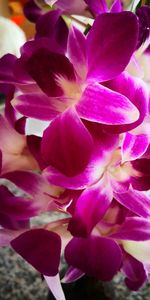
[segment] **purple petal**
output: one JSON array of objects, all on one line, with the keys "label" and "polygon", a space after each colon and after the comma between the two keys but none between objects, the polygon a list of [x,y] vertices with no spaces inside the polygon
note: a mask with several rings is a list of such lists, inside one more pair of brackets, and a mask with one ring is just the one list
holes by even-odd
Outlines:
[{"label": "purple petal", "polygon": [[122,240],[129,240],[140,241],[149,240],[150,238],[150,220],[140,217],[128,217],[122,225],[118,228],[117,232],[114,233],[109,236],[112,238]]},{"label": "purple petal", "polygon": [[1,177],[9,180],[13,183],[19,188],[25,192],[28,196],[32,197],[35,202],[36,205],[39,206],[39,210],[41,208],[42,211],[46,209],[51,202],[53,203],[53,197],[57,198],[60,194],[62,191],[56,187],[53,186],[48,183],[41,175],[33,173],[34,172],[19,171],[15,171],[13,172],[7,173],[3,175]]},{"label": "purple petal", "polygon": [[132,186],[135,190],[142,191],[148,191],[150,188],[150,176],[143,176],[139,177],[131,177],[130,181],[132,185]]},{"label": "purple petal", "polygon": [[27,230],[29,227],[29,219],[23,220],[16,220],[13,216],[5,214],[6,213],[0,213],[0,224],[3,228],[13,230],[17,230],[17,231],[21,229]]},{"label": "purple petal", "polygon": [[116,273],[119,269],[121,265],[122,255],[120,247],[112,240],[107,238],[101,237],[91,236],[87,239],[79,238],[73,238],[66,247],[65,252],[65,257],[68,264],[74,267],[79,269],[88,275],[93,276],[101,280],[111,280]]},{"label": "purple petal", "polygon": [[125,274],[126,275],[125,282],[128,288],[134,291],[136,291],[140,288],[141,288],[143,284],[144,284],[148,277],[143,264],[137,260],[133,257],[126,253],[125,252],[125,256],[123,262],[123,271]]},{"label": "purple petal", "polygon": [[126,133],[124,136],[123,142],[122,145],[122,158],[123,162],[128,161],[134,160],[138,158],[144,154],[148,147],[149,143],[149,139],[148,135],[141,134],[139,135],[134,135],[130,133]]},{"label": "purple petal", "polygon": [[34,158],[35,158],[39,165],[41,169],[43,169],[47,166],[46,165],[43,160],[41,156],[40,147],[41,149],[41,138],[37,136],[33,135],[29,135],[31,136],[27,136],[27,143],[28,147]]},{"label": "purple petal", "polygon": [[[84,120],[84,123],[86,127],[92,136],[92,137],[94,141],[94,150],[95,152],[93,156],[95,156],[96,150],[97,147],[97,152],[99,152],[99,157],[102,156],[100,157],[104,156],[102,154],[104,151],[105,153],[108,152],[114,151],[119,145],[119,135],[115,134],[110,134],[103,130],[103,125],[95,122],[91,122]],[[101,155],[100,154],[101,152]],[[104,155],[105,157],[105,154]]]},{"label": "purple petal", "polygon": [[37,210],[35,206],[36,205],[33,205],[31,201],[21,197],[16,197],[8,191],[6,187],[2,186],[0,186],[0,213],[4,214],[13,218],[16,220],[25,220],[36,215],[37,214]]},{"label": "purple petal", "polygon": [[74,176],[79,173],[84,169],[88,162],[90,158],[93,144],[91,136],[83,124],[74,110],[70,109],[65,112],[55,119],[45,131],[43,137],[41,145],[41,151],[43,159],[47,164],[52,166],[57,169],[65,175],[70,176]]},{"label": "purple petal", "polygon": [[61,282],[66,283],[70,283],[75,281],[79,279],[83,276],[84,276],[84,273],[78,269],[77,269],[73,267],[69,267],[66,273],[65,274],[65,275],[61,281]]},{"label": "purple petal", "polygon": [[139,159],[132,161],[132,167],[139,172],[144,175],[146,175],[150,176],[150,159],[142,158],[140,159]]},{"label": "purple petal", "polygon": [[[88,35],[87,40],[88,69],[89,67],[87,78],[90,79],[97,79],[97,81],[104,81],[109,80],[120,74],[124,70],[128,63],[135,49],[137,41],[138,28],[138,24],[136,16],[130,12],[122,12],[120,13],[109,13],[99,15],[96,19]],[[126,24],[126,26],[123,25]]]},{"label": "purple petal", "polygon": [[7,85],[3,84],[0,84],[0,88],[1,92],[3,92],[5,96],[5,110],[4,114],[9,123],[10,123],[13,127],[15,123],[17,118],[16,113],[16,112],[12,106],[11,104],[11,100],[13,99],[15,91],[15,87],[13,85],[5,84]]},{"label": "purple petal", "polygon": [[54,11],[50,11],[42,15],[38,20],[36,24],[36,38],[46,37],[50,39],[50,41],[49,42],[56,46],[57,51],[58,53],[58,49],[60,49],[60,53],[65,53],[67,44],[68,32],[68,28],[66,24],[62,18],[61,17],[61,11],[59,10],[52,10]]},{"label": "purple petal", "polygon": [[51,0],[46,0],[46,3],[50,5],[53,5],[55,2],[55,6],[59,8],[66,14],[82,14],[83,12],[86,7],[86,5],[84,1],[82,0],[72,0],[68,5],[68,0],[55,0],[57,1]]},{"label": "purple petal", "polygon": [[108,8],[105,0],[98,0],[100,1],[94,0],[84,0],[88,5],[90,9],[93,13],[97,15],[98,14],[108,12]]},{"label": "purple petal", "polygon": [[124,96],[118,93],[114,92],[107,88],[99,84],[89,84],[83,93],[80,100],[76,106],[77,111],[81,117],[87,120],[111,125],[126,124],[134,122],[138,119],[139,113],[136,107]]},{"label": "purple petal", "polygon": [[24,13],[26,17],[30,22],[34,22],[35,23],[40,16],[41,16],[43,12],[42,11],[39,7],[40,6],[37,6],[34,0],[30,0],[26,3],[25,4],[23,8]]},{"label": "purple petal", "polygon": [[3,56],[0,60],[0,82],[11,83],[17,82],[15,80],[15,78],[13,72],[13,68],[17,59],[17,57],[11,54],[7,54]]},{"label": "purple petal", "polygon": [[[135,175],[131,177],[131,183],[134,189],[141,191],[146,191],[150,189],[150,159],[144,158],[140,159],[138,159],[134,161],[132,161],[132,166],[136,171],[135,171]],[[136,173],[137,172],[137,175]]]},{"label": "purple petal", "polygon": [[14,123],[15,129],[18,133],[19,133],[23,135],[25,135],[25,131],[27,118],[25,117],[21,117],[20,119],[16,120],[15,125]]},{"label": "purple petal", "polygon": [[86,41],[85,37],[82,33],[81,31],[74,27],[71,27],[69,32],[68,41],[68,55],[71,62],[73,64],[76,71],[80,78],[85,79],[87,71],[86,52]]},{"label": "purple petal", "polygon": [[15,239],[11,241],[11,245],[16,252],[18,253],[39,272],[47,276],[55,276],[58,272],[59,263],[60,259],[61,243],[60,237],[55,233],[44,229],[34,229],[26,232],[22,234]]},{"label": "purple petal", "polygon": [[0,174],[2,170],[2,151],[0,149]]},{"label": "purple petal", "polygon": [[111,202],[113,197],[112,193],[111,188],[106,180],[103,179],[99,181],[99,182],[83,191],[81,195],[78,199],[76,205],[74,214],[69,223],[68,229],[71,233],[73,236],[82,237],[87,237],[95,226],[102,218],[106,212]]},{"label": "purple petal", "polygon": [[139,33],[138,37],[137,48],[139,48],[146,40],[147,39],[149,38],[150,32],[150,7],[147,5],[142,5],[141,7],[137,9],[136,14],[138,16],[139,24]]},{"label": "purple petal", "polygon": [[50,276],[44,276],[45,279],[47,283],[49,288],[50,288],[50,290],[53,294],[56,299],[57,300],[64,300],[66,299],[60,282],[59,274],[55,275],[57,276],[48,277]]},{"label": "purple petal", "polygon": [[129,190],[128,192],[119,194],[120,193],[114,193],[114,198],[121,204],[136,214],[142,217],[144,217],[146,218],[150,216],[150,201],[149,197],[144,194],[144,193],[133,190]]},{"label": "purple petal", "polygon": [[[41,91],[41,93],[23,94],[15,97],[11,103],[15,109],[25,116],[35,118],[41,120],[48,121],[54,119],[59,113],[60,112],[56,109],[55,100],[49,97],[43,93]],[[56,99],[56,103],[58,100],[60,103],[60,100]]]}]

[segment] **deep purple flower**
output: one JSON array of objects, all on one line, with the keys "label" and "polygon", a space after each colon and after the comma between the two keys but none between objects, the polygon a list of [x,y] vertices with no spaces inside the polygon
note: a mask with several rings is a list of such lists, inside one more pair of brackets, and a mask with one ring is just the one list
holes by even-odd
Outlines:
[{"label": "deep purple flower", "polygon": [[104,281],[111,280],[116,273],[120,269],[122,261],[122,255],[120,247],[118,246],[116,242],[110,239],[103,237],[91,236],[85,239],[83,238],[74,238],[70,241],[65,250],[65,257],[68,264],[83,271],[85,273],[90,276],[93,276],[99,279]]},{"label": "deep purple flower", "polygon": [[25,259],[32,265],[41,273],[47,276],[54,276],[58,273],[58,269],[60,260],[61,242],[60,238],[56,233],[43,229],[32,229],[20,235],[15,239],[11,241],[11,246]]},{"label": "deep purple flower", "polygon": [[21,197],[17,197],[12,194],[6,187],[2,186],[0,186],[0,224],[3,228],[15,230],[21,229],[28,228],[28,224],[29,225],[27,221],[32,217],[37,215],[38,213],[38,208],[35,203],[34,203],[30,201],[32,200]]},{"label": "deep purple flower", "polygon": [[136,13],[138,17],[139,21],[139,34],[138,38],[137,49],[149,38],[150,34],[150,7],[145,5],[137,9]]},{"label": "deep purple flower", "polygon": [[24,5],[23,10],[25,15],[28,20],[32,22],[36,22],[38,19],[42,14],[43,13],[39,6],[36,4],[34,0],[28,0],[28,2]]}]

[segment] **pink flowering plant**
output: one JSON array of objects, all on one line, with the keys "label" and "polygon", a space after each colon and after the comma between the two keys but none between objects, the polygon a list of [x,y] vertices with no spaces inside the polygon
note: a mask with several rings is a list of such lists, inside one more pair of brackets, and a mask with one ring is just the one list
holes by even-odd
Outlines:
[{"label": "pink flowering plant", "polygon": [[[150,136],[149,95],[150,73],[146,76],[145,65],[140,62],[146,60],[150,63],[149,48],[150,8],[144,4],[133,12],[124,10],[120,0],[115,0],[110,8],[104,0],[99,1],[81,0],[69,1],[63,0],[53,1],[47,0],[42,8],[37,5],[37,1],[29,0],[24,9],[25,14],[31,21],[36,22],[36,33],[34,39],[26,42],[22,47],[19,59],[10,53],[0,58],[0,87],[6,98],[4,113],[0,117],[0,160],[1,178],[12,183],[22,191],[22,196],[14,196],[3,180],[0,187],[0,246],[10,246],[38,271],[43,275],[56,299],[61,300],[66,299],[60,282],[70,283],[85,275],[104,281],[111,280],[119,271],[124,274],[126,285],[132,290],[137,290],[146,282],[150,269],[150,198],[147,192],[150,188]],[[31,219],[49,212],[49,222],[34,226]],[[60,260],[63,255],[67,266],[63,279],[58,275],[61,270]],[[58,218],[51,222],[51,215],[56,211]],[[32,132],[28,129],[32,121]],[[35,123],[39,128],[35,131]]]}]

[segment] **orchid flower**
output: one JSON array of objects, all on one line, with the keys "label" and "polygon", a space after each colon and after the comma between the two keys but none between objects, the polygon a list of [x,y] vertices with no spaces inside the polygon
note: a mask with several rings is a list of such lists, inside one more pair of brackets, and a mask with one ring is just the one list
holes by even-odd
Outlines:
[{"label": "orchid flower", "polygon": [[[121,142],[119,134],[112,135],[103,131],[102,125],[86,122],[89,132],[86,131],[79,121],[76,113],[72,114],[72,111],[68,111],[62,116],[55,119],[45,131],[42,140],[42,152],[45,158],[49,156],[49,166],[44,170],[43,175],[47,178],[49,182],[55,185],[59,185],[64,188],[74,190],[83,190],[77,201],[75,212],[69,224],[69,228],[73,234],[81,236],[87,236],[91,231],[94,226],[98,223],[105,213],[114,197],[120,203],[138,215],[145,217],[150,217],[150,210],[149,199],[144,193],[136,191],[132,188],[138,189],[138,182],[143,186],[142,190],[145,190],[144,182],[147,182],[147,188],[149,188],[149,174],[146,165],[148,160],[142,159],[142,148],[139,152],[139,157],[135,147],[126,141]],[[82,127],[82,141],[84,137],[86,148],[82,148],[82,153],[79,143],[77,144],[75,137],[74,130],[81,132]],[[123,161],[123,155],[128,151],[128,160]],[[90,139],[90,133],[94,143],[89,143]],[[68,128],[69,124],[72,124],[72,127]],[[137,160],[131,159],[136,156]],[[56,141],[50,144],[49,141]],[[144,181],[147,175],[148,179]],[[67,149],[67,156],[65,150],[65,149]],[[126,136],[126,139],[131,138]],[[91,209],[89,211],[89,205]],[[71,136],[71,145],[70,143]],[[130,154],[131,158],[129,159]]]},{"label": "orchid flower", "polygon": [[[130,289],[134,290],[138,290],[144,283],[147,280],[149,271],[148,266],[149,261],[144,260],[143,252],[140,250],[140,246],[144,253],[144,254],[148,254],[150,234],[150,222],[144,218],[138,217],[136,215],[132,215],[129,210],[125,209],[114,201],[109,208],[103,219],[97,225],[90,236],[86,238],[79,237],[75,237],[67,244],[65,251],[65,257],[71,269],[68,269],[63,282],[68,282],[76,280],[76,276],[83,276],[85,273],[90,276],[93,276],[101,280],[110,280],[118,271],[122,271],[125,276],[125,282]],[[137,246],[137,252],[135,248],[133,248]],[[143,249],[145,244],[145,250]]]},{"label": "orchid flower", "polygon": [[[60,239],[58,233],[62,238],[66,237],[65,246],[65,257],[70,267],[62,281],[65,282],[71,282],[86,274],[102,280],[110,280],[118,271],[122,271],[126,277],[125,282],[130,289],[137,290],[147,280],[148,270],[143,262],[138,261],[134,256],[129,255],[126,249],[129,241],[134,244],[136,240],[148,241],[150,237],[149,229],[150,225],[149,221],[131,214],[129,210],[118,204],[114,201],[111,205],[106,214],[99,224],[95,227],[92,234],[86,238],[71,238],[67,233],[67,219],[61,220],[53,223],[49,223],[45,228],[33,228],[22,233],[11,241],[11,246],[26,260],[40,272],[44,275],[45,279],[55,295],[56,299],[60,299],[63,294],[60,285],[58,275],[58,269],[60,257]],[[47,257],[46,264],[43,261],[43,256]],[[55,284],[55,289],[52,283],[52,281]],[[60,286],[57,291],[56,287]]]},{"label": "orchid flower", "polygon": [[[86,0],[81,0],[75,1],[75,0],[70,3],[67,2],[69,1],[63,0],[45,0],[46,3],[51,6],[57,8],[61,9],[63,13],[68,14],[80,15],[81,14],[86,16],[88,12],[89,17],[91,15],[97,15],[101,13],[104,13],[109,11],[107,3],[107,1],[103,0],[96,1]],[[110,9],[111,12],[118,12],[122,10],[121,4],[120,0],[114,0]]]},{"label": "orchid flower", "polygon": [[[135,122],[139,117],[139,111],[131,101],[123,95],[107,88],[103,83],[114,78],[122,72],[128,63],[135,48],[137,37],[137,21],[135,15],[129,12],[123,12],[114,14],[102,14],[97,17],[86,39],[76,28],[71,28],[68,40],[68,55],[70,59],[60,53],[52,52],[52,48],[45,44],[46,40],[42,40],[38,39],[32,42],[28,42],[23,48],[21,58],[17,60],[14,66],[14,71],[20,83],[22,82],[22,88],[26,85],[33,87],[35,84],[35,89],[30,92],[15,97],[11,104],[21,113],[26,116],[44,120],[51,120],[68,108],[74,106],[80,117],[87,120],[110,125],[129,124]],[[128,19],[129,31],[127,27],[120,26]],[[128,38],[128,48],[124,43]],[[109,28],[108,24],[111,24],[111,31],[106,29]],[[116,53],[116,44],[120,45],[118,48]],[[124,27],[124,32],[121,31]]]}]

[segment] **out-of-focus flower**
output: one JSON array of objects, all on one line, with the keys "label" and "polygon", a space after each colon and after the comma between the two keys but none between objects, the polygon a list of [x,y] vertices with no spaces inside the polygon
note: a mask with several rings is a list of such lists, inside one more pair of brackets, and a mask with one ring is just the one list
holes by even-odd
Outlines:
[{"label": "out-of-focus flower", "polygon": [[10,20],[3,17],[0,17],[0,57],[1,57],[6,54],[9,53],[16,55],[18,58],[20,55],[20,47],[24,44],[26,40],[24,32],[16,24]]},{"label": "out-of-focus flower", "polygon": [[142,6],[138,9],[137,9],[136,13],[138,17],[139,23],[139,35],[138,39],[137,48],[139,48],[150,36],[150,7],[145,5],[146,6]]}]

